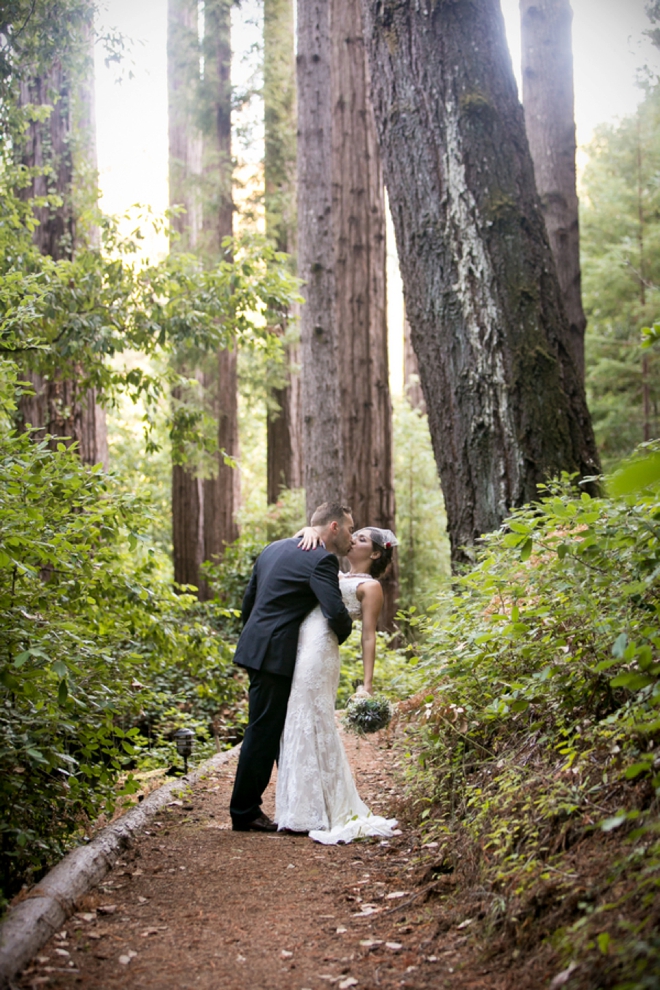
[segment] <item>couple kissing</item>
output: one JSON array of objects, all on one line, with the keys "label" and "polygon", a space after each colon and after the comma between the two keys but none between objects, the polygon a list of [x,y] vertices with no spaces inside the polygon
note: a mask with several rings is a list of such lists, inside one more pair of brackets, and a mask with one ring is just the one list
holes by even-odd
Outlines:
[{"label": "couple kissing", "polygon": [[[242,604],[243,630],[236,649],[235,662],[247,670],[249,677],[249,718],[239,758],[230,807],[233,829],[246,831],[305,833],[318,842],[334,844],[369,835],[390,836],[397,822],[373,815],[359,797],[335,722],[335,703],[340,673],[339,645],[349,637],[354,619],[362,619],[363,692],[372,693],[377,623],[384,599],[379,579],[388,568],[397,542],[392,531],[370,526],[353,533],[352,509],[337,502],[325,502],[314,511],[310,524],[294,536],[268,545],[256,561]],[[277,760],[278,765],[275,822],[262,813],[262,798]],[[345,575],[339,571],[339,557],[347,557],[351,569]]]}]

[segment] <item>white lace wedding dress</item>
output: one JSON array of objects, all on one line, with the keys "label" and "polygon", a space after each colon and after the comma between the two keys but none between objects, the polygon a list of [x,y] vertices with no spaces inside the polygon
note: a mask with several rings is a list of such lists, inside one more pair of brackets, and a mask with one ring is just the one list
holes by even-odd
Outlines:
[{"label": "white lace wedding dress", "polygon": [[[281,740],[277,779],[275,819],[279,829],[308,832],[312,839],[325,844],[345,843],[362,836],[391,836],[397,822],[372,814],[358,795],[344,748],[335,723],[335,703],[340,673],[339,642],[317,606],[306,618],[300,628],[296,662],[285,726]],[[341,594],[352,618],[361,618],[361,607],[355,592],[366,576],[340,576]]]}]

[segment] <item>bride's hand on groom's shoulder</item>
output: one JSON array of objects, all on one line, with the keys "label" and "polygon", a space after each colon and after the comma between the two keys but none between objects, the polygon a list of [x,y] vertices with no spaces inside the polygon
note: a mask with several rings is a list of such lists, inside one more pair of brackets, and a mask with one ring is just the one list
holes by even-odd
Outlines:
[{"label": "bride's hand on groom's shoulder", "polygon": [[307,526],[298,531],[294,536],[294,538],[299,538],[298,547],[304,550],[311,550],[316,548],[321,542],[321,541],[315,529]]}]

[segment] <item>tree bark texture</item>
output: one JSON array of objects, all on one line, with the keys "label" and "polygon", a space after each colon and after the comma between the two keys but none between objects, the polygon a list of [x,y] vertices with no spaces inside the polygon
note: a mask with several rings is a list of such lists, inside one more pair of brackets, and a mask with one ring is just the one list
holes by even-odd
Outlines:
[{"label": "tree bark texture", "polygon": [[392,462],[392,434],[387,345],[385,211],[382,171],[371,104],[360,7],[352,0],[332,0],[333,88],[332,155],[333,177],[332,221],[335,261],[335,314],[339,347],[345,496],[352,506],[356,526],[374,525],[390,528],[394,526],[394,500]]},{"label": "tree bark texture", "polygon": [[462,548],[498,526],[511,508],[537,497],[537,484],[565,469],[589,476],[598,471],[598,458],[582,382],[572,355],[568,325],[538,196],[498,0],[402,3],[391,0],[363,0],[375,111],[413,341],[418,360],[436,461],[442,482],[454,562],[463,559]]},{"label": "tree bark texture", "polygon": [[[338,342],[345,499],[352,508],[356,528],[371,525],[394,529],[395,509],[392,451],[392,413],[389,383],[386,295],[386,255],[384,183],[370,93],[370,81],[364,44],[361,7],[353,0],[331,0],[332,72],[333,97],[332,142],[333,195],[332,222],[335,261],[335,314]],[[395,610],[396,584],[392,575],[384,581],[385,601],[383,615],[386,626],[391,626]]]},{"label": "tree bark texture", "polygon": [[330,0],[302,0],[298,6],[298,43],[297,66],[298,92],[298,147],[297,151],[299,258],[299,273],[304,283],[302,293],[305,298],[301,316],[301,336],[304,476],[308,517],[318,504],[330,499],[341,499],[344,493],[341,408],[338,370],[339,364],[332,216],[332,90],[330,20]]},{"label": "tree bark texture", "polygon": [[[223,256],[222,241],[233,234],[232,162],[231,157],[231,3],[227,0],[207,0],[204,9],[204,81],[202,89],[204,181],[203,216],[204,240],[201,253],[208,262],[216,265]],[[219,562],[224,552],[224,548],[238,537],[236,518],[240,500],[240,475],[238,469],[226,464],[222,452],[237,460],[239,455],[237,354],[235,349],[225,349],[218,352],[205,374],[205,385],[217,419],[219,452],[214,476],[204,480],[204,560]],[[207,598],[212,594],[206,582],[200,583],[200,597]]]},{"label": "tree bark texture", "polygon": [[299,359],[299,345],[292,345],[287,348],[286,356],[287,366],[287,383],[284,387],[273,389],[273,399],[278,408],[276,412],[267,416],[267,504],[274,504],[280,496],[282,489],[293,489],[302,487],[303,481],[301,383],[299,374],[294,369]]},{"label": "tree bark texture", "polygon": [[[195,251],[201,236],[202,226],[201,196],[202,150],[201,130],[197,118],[200,55],[198,33],[198,0],[168,0],[168,34],[167,38],[168,82],[169,198],[171,207],[182,206],[185,211],[172,218],[172,226],[179,238],[172,246],[173,250]],[[200,567],[204,557],[204,482],[183,465],[172,465],[172,527],[174,578],[178,584],[200,586]],[[181,396],[175,389],[173,399],[177,400]],[[181,369],[191,375],[190,369]]]},{"label": "tree bark texture", "polygon": [[[87,242],[93,247],[98,246],[98,229],[82,229],[79,220],[81,213],[97,201],[97,158],[94,101],[93,25],[91,15],[80,23],[81,39],[80,65],[66,67],[59,61],[54,62],[49,71],[25,80],[20,87],[20,103],[53,107],[46,121],[31,121],[27,131],[21,157],[26,167],[38,169],[49,167],[48,173],[36,175],[21,194],[27,199],[55,194],[61,198],[62,205],[38,207],[34,210],[38,223],[34,233],[34,240],[41,253],[57,260],[71,259],[75,251]],[[21,423],[40,428],[36,435],[51,434],[53,447],[65,437],[76,443],[82,463],[108,465],[107,429],[105,411],[98,403],[96,389],[81,389],[78,379],[84,377],[81,367],[76,375],[51,373],[47,377],[35,369],[25,369],[24,376],[34,388],[34,395],[21,397],[18,411]]]},{"label": "tree bark texture", "polygon": [[520,0],[522,52],[523,101],[527,134],[534,167],[537,188],[556,265],[570,331],[570,342],[577,367],[584,379],[584,337],[586,318],[582,308],[578,203],[576,188],[576,144],[574,114],[573,68],[571,27],[572,15],[570,0]]},{"label": "tree bark texture", "polygon": [[[297,115],[296,92],[296,68],[294,46],[294,0],[264,0],[264,98],[265,154],[264,162],[266,227],[278,250],[291,254],[295,266],[296,244],[296,133]],[[299,360],[299,345],[293,343],[287,347],[286,383],[274,389],[272,397],[277,408],[267,416],[267,500],[270,505],[278,500],[282,488],[297,488],[302,486],[302,430],[301,383],[296,367]]]}]

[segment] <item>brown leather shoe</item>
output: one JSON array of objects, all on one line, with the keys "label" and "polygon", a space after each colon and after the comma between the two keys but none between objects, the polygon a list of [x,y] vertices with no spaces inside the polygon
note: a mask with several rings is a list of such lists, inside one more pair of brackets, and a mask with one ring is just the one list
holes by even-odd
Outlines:
[{"label": "brown leather shoe", "polygon": [[232,830],[238,831],[277,832],[277,824],[271,820],[266,814],[261,814],[248,823],[233,823]]}]

